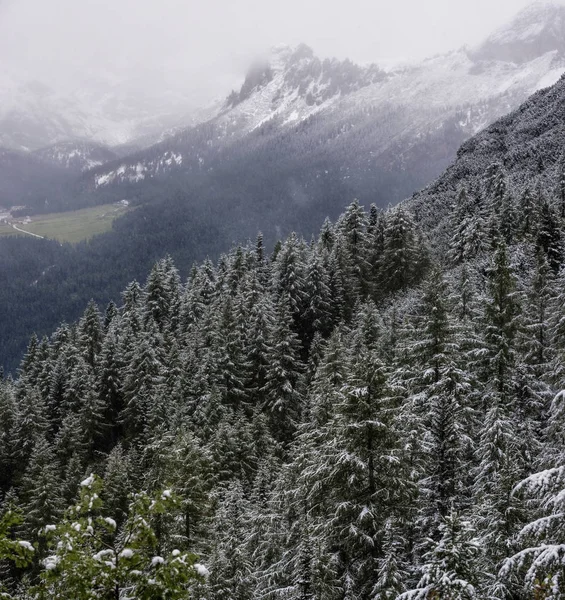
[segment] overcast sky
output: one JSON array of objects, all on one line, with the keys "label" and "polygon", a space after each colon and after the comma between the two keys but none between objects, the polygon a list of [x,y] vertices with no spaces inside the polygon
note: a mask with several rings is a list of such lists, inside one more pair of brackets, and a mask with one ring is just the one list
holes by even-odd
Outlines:
[{"label": "overcast sky", "polygon": [[507,21],[532,0],[200,0],[0,0],[0,50],[4,68],[15,69],[59,86],[80,77],[86,80],[105,72],[126,74],[135,86],[164,79],[171,85],[195,90],[199,98],[222,93],[227,85],[237,82],[254,56],[270,46],[281,43],[294,44],[306,42],[321,56],[347,57],[357,62],[377,62],[382,59],[419,58],[478,42],[494,29]]}]

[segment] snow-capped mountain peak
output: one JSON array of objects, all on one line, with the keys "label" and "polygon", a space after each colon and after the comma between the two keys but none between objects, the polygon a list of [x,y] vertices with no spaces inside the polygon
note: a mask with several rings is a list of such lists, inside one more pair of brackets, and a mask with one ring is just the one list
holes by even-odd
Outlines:
[{"label": "snow-capped mountain peak", "polygon": [[387,74],[376,65],[361,67],[348,60],[328,59],[321,59],[315,55],[313,50],[304,43],[294,47],[282,45],[273,48],[268,57],[254,63],[249,70],[239,91],[232,91],[226,100],[220,115],[221,120],[223,115],[226,128],[232,136],[234,124],[240,132],[254,130],[269,120],[280,118],[284,124],[295,123],[323,110],[340,99],[370,85],[386,79]]}]

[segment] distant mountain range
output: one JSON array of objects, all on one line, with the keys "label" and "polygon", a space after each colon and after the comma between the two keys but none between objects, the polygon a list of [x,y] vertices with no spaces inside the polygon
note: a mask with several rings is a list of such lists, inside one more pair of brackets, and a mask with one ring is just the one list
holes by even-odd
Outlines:
[{"label": "distant mountain range", "polygon": [[0,79],[0,146],[16,150],[33,151],[46,146],[73,140],[88,141],[110,146],[135,143],[136,147],[153,143],[159,140],[165,131],[182,123],[186,126],[192,124],[193,101],[187,94],[169,87],[152,88],[129,81],[127,74],[111,73],[86,74],[68,89],[56,89],[42,82],[25,80],[22,73],[3,73]]},{"label": "distant mountain range", "polygon": [[[62,99],[53,92],[30,84],[17,89],[26,97],[10,104],[19,108],[0,117],[0,145],[34,148],[34,155],[55,169],[68,168],[73,172],[65,191],[50,199],[24,188],[14,202],[39,210],[58,203],[60,209],[123,198],[141,202],[170,193],[196,193],[214,202],[217,186],[229,186],[250,198],[270,185],[275,202],[287,209],[319,205],[320,217],[339,214],[345,201],[355,196],[384,206],[401,200],[437,177],[453,159],[459,144],[523,102],[530,94],[555,82],[565,70],[565,6],[537,2],[475,48],[465,48],[412,64],[385,70],[376,65],[361,67],[347,60],[319,59],[308,46],[274,48],[268,60],[253,65],[240,89],[231,93],[224,102],[181,117],[182,98],[168,96],[157,111],[157,98],[133,98],[116,84],[100,103],[90,95],[80,110],[77,97]],[[261,228],[285,231],[292,225],[262,210],[267,220]],[[11,135],[16,131],[28,138],[17,140]],[[88,114],[86,106],[97,107]]]}]

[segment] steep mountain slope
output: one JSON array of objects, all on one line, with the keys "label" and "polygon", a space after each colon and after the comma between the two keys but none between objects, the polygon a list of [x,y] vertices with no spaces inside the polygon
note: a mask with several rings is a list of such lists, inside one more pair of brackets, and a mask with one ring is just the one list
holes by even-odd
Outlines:
[{"label": "steep mountain slope", "polygon": [[457,159],[435,182],[413,196],[406,204],[418,217],[430,234],[430,238],[440,246],[449,240],[449,215],[460,189],[464,186],[479,204],[485,196],[485,183],[489,167],[495,163],[501,166],[513,194],[517,199],[527,189],[535,196],[539,189],[551,190],[550,202],[556,204],[564,201],[560,187],[564,165],[565,105],[565,75],[554,86],[537,92],[516,110],[498,121],[462,145],[457,154]]},{"label": "steep mountain slope", "polygon": [[511,27],[503,27],[492,34],[474,53],[475,58],[479,60],[498,60],[525,63],[543,54],[555,50],[562,54],[565,50],[565,19],[563,6],[549,2],[534,2],[518,15]]}]

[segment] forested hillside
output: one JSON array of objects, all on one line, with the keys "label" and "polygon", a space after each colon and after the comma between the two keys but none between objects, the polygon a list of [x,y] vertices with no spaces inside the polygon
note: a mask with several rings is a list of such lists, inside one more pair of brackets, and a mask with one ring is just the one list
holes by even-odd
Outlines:
[{"label": "forested hillside", "polygon": [[429,211],[438,210],[449,226],[433,232],[418,225],[415,201],[386,212],[352,203],[334,224],[328,221],[311,241],[292,234],[267,254],[261,240],[196,266],[184,282],[169,257],[157,262],[144,285],[129,283],[119,304],[100,309],[91,302],[76,325],[61,325],[49,339],[32,338],[16,379],[6,379],[0,387],[0,486],[4,519],[0,528],[3,584],[17,598],[186,598],[238,600],[265,598],[328,599],[559,599],[565,595],[563,529],[564,492],[563,403],[565,345],[562,198],[554,191],[560,182],[548,179],[528,192],[498,164],[490,164],[467,190],[462,177],[453,205],[429,193]]},{"label": "forested hillside", "polygon": [[[386,69],[317,57],[307,46],[279,47],[251,69],[241,87],[226,98],[192,115],[181,128],[165,129],[170,116],[162,120],[172,98],[145,106],[142,97],[131,98],[124,87],[114,89],[103,103],[95,93],[77,115],[67,104],[59,127],[51,128],[52,140],[44,129],[62,109],[58,94],[45,104],[45,87],[24,86],[15,116],[18,124],[34,124],[25,135],[27,148],[43,147],[31,153],[0,151],[0,205],[26,205],[24,211],[48,213],[127,199],[136,209],[117,221],[113,232],[76,247],[62,247],[32,239],[0,239],[0,276],[0,364],[13,373],[31,334],[48,335],[61,320],[76,321],[90,297],[102,304],[118,299],[120,290],[133,278],[143,279],[155,261],[170,253],[184,278],[194,261],[215,260],[234,244],[247,242],[261,229],[268,249],[293,231],[309,239],[327,216],[334,221],[352,199],[382,207],[398,202],[437,177],[454,158],[460,144],[495,119],[518,106],[532,92],[555,82],[565,68],[563,45],[565,10],[560,4],[534,3],[477,47],[464,48],[417,63]],[[509,178],[532,176],[521,167],[521,136],[503,141],[506,119],[489,130],[490,141],[480,134],[481,148],[467,142],[446,183],[449,193],[432,186],[433,202],[419,194],[421,207],[412,209],[416,219],[425,218],[424,230],[445,222],[443,209],[428,214],[428,206],[453,204],[460,179],[478,178],[491,162],[504,162]],[[555,177],[553,164],[562,151],[545,145],[544,126],[558,141],[560,134],[559,99],[563,92],[561,82],[550,95],[539,136],[518,111],[512,120],[537,147],[541,162],[537,167]],[[22,130],[0,117],[0,139],[20,148]],[[115,114],[111,98],[127,100],[126,113]],[[128,144],[107,148],[91,140],[111,142],[128,140]],[[535,121],[538,100],[528,103]],[[132,137],[135,131],[153,133],[145,138]],[[153,100],[166,91],[152,89]],[[135,113],[134,120],[120,120]],[[157,136],[153,126],[162,124]]]},{"label": "forested hillside", "polygon": [[56,165],[46,163],[36,156],[26,153],[0,148],[0,207],[7,208],[14,206],[31,205],[36,206],[45,212],[49,212],[48,203],[55,204],[68,197],[66,191],[72,180],[68,173]]}]

